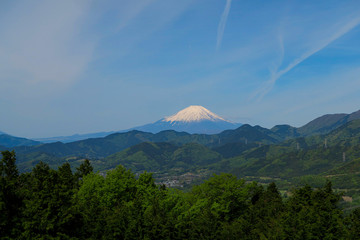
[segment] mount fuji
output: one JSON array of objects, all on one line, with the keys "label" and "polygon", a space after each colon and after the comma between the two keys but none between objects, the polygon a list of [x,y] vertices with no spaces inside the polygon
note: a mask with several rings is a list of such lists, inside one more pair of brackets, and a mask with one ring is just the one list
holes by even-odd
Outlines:
[{"label": "mount fuji", "polygon": [[156,122],[133,128],[130,130],[137,130],[146,132],[157,133],[161,131],[168,130],[174,130],[180,132],[184,131],[189,133],[210,134],[214,134],[219,133],[225,130],[239,128],[242,124],[238,123],[234,123],[223,118],[219,116],[205,108],[201,106],[194,105],[186,108],[180,111],[175,114],[168,117],[163,118]]},{"label": "mount fuji", "polygon": [[145,132],[157,133],[166,130],[174,130],[179,132],[183,132],[203,134],[215,134],[223,131],[237,128],[241,126],[242,124],[231,122],[213,113],[207,109],[201,106],[190,106],[171,116],[161,119],[157,122],[125,130],[84,134],[77,134],[70,136],[64,136],[33,139],[45,143],[50,143],[59,141],[65,143],[73,142],[90,138],[99,138],[107,136],[114,133],[127,132],[133,130],[137,130]]}]

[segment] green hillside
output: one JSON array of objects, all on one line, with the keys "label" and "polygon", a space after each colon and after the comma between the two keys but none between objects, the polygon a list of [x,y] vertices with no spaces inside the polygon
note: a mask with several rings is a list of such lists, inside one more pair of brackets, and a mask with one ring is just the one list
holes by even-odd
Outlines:
[{"label": "green hillside", "polygon": [[212,148],[212,149],[220,154],[225,158],[229,158],[241,155],[244,151],[254,148],[258,147],[260,145],[257,143],[248,143],[236,142],[234,143],[229,143],[216,147]]},{"label": "green hillside", "polygon": [[346,118],[347,114],[328,114],[317,118],[303,126],[298,129],[298,132],[303,135],[325,134],[329,132],[346,123],[347,122]]},{"label": "green hillside", "polygon": [[[224,161],[227,163],[226,167],[230,172],[239,176],[263,176],[285,178],[295,177],[304,175],[315,174],[319,174],[340,166],[344,164],[343,157],[343,153],[345,153],[345,161],[350,161],[353,159],[360,157],[360,146],[354,146],[349,147],[337,146],[326,148],[320,147],[317,149],[301,150],[303,149],[288,151],[290,150],[286,147],[274,145],[275,146],[266,146],[249,151],[239,156]],[[218,164],[222,167],[215,168],[221,171],[220,168],[224,168],[224,164],[222,162]]]},{"label": "green hillside", "polygon": [[277,125],[270,129],[273,133],[274,133],[279,136],[284,140],[292,138],[300,137],[300,135],[297,128],[293,127],[289,125]]},{"label": "green hillside", "polygon": [[210,147],[217,147],[229,143],[246,143],[269,144],[278,143],[282,138],[270,130],[257,126],[253,127],[249,125],[243,125],[237,129],[225,131],[219,134],[212,135],[200,134],[190,134],[183,132],[169,131],[165,131],[155,134],[137,131],[132,131],[124,133],[115,133],[103,138],[94,138],[64,144],[60,142],[44,144],[31,147],[18,147],[14,148],[17,153],[22,155],[22,161],[33,160],[29,157],[34,153],[45,153],[59,158],[70,157],[78,157],[94,159],[104,158],[130,147],[134,146],[143,142],[167,142],[177,146],[180,146],[189,143],[196,143]]},{"label": "green hillside", "polygon": [[18,158],[18,166],[22,172],[29,171],[40,161],[47,162],[53,169],[67,162],[77,168],[85,157],[90,159],[95,171],[107,171],[121,164],[137,173],[145,171],[155,172],[158,179],[171,179],[178,181],[180,175],[185,183],[190,184],[196,179],[203,179],[208,177],[213,173],[227,172],[249,180],[255,180],[261,183],[276,182],[283,190],[306,183],[319,186],[329,180],[333,181],[335,187],[341,189],[354,189],[356,196],[358,189],[360,194],[359,160],[360,156],[360,120],[355,120],[344,124],[327,134],[293,138],[298,135],[296,128],[286,125],[278,125],[270,130],[256,126],[244,125],[237,129],[226,131],[216,135],[190,134],[182,132],[166,131],[155,134],[136,131],[113,134],[103,138],[97,138],[64,144],[60,142],[29,147],[19,147],[15,148]]},{"label": "green hillside", "polygon": [[5,147],[10,148],[20,146],[32,146],[41,144],[41,142],[35,141],[25,138],[16,137],[6,134],[1,134],[0,132],[0,145]]},{"label": "green hillside", "polygon": [[360,120],[354,120],[340,127],[324,137],[327,139],[328,144],[333,145],[338,145],[338,144],[350,146],[348,145],[354,145],[359,144],[360,140]]},{"label": "green hillside", "polygon": [[[162,184],[157,184],[151,173],[134,173],[120,165],[104,174],[93,173],[92,163],[83,160],[81,166],[72,171],[72,166],[68,163],[63,164],[56,169],[52,169],[46,163],[40,162],[28,173],[19,173],[16,166],[16,155],[12,152],[4,151],[0,160],[0,173],[1,239],[180,239],[217,239],[300,239],[359,239],[360,209],[358,205],[350,206],[350,202],[358,204],[358,197],[344,196],[327,181],[320,186],[303,185],[284,192],[274,183],[264,185],[238,178],[230,174],[215,175],[185,191],[169,188]],[[162,151],[161,148],[168,149],[170,153],[174,148],[169,143],[161,144],[145,143],[128,150],[128,154],[144,151],[153,156],[162,156],[168,150]],[[183,150],[177,149],[174,153],[175,158],[186,159],[193,154],[197,155],[201,145],[195,146],[188,145]]]},{"label": "green hillside", "polygon": [[169,158],[178,147],[172,144],[166,143],[156,143],[144,142],[109,156],[103,160],[104,164],[103,168],[114,168],[120,164],[135,171],[145,171],[143,170],[152,171],[156,171],[160,169],[169,162]]},{"label": "green hillside", "polygon": [[220,142],[218,145],[221,145],[227,143],[244,142],[242,143],[249,142],[255,142],[267,144],[271,144],[280,142],[282,139],[280,136],[268,129],[260,127],[261,126],[251,126],[247,124],[243,125],[237,129],[233,130],[228,130],[221,132],[223,133],[218,134]]},{"label": "green hillside", "polygon": [[102,160],[104,163],[103,170],[113,168],[120,164],[136,172],[141,171],[170,171],[174,168],[183,170],[184,171],[198,167],[203,167],[221,160],[221,155],[213,151],[202,145],[195,143],[189,143],[179,147],[169,143],[153,143],[145,142],[129,148],[120,152],[114,154]]},{"label": "green hillside", "polygon": [[312,121],[301,127],[297,130],[301,135],[306,136],[313,135],[326,134],[351,121],[360,119],[360,110],[349,114],[328,114],[315,119]]}]

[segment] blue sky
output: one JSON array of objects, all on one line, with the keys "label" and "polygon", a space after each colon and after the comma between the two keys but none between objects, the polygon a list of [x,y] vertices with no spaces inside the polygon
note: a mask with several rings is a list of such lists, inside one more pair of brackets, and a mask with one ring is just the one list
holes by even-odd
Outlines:
[{"label": "blue sky", "polygon": [[88,1],[2,0],[0,6],[0,130],[17,136],[32,137],[44,137],[126,129],[152,122],[176,112],[190,105],[202,105],[217,114],[235,122],[258,124],[265,127],[286,123],[295,126],[300,126],[317,117],[327,113],[352,112],[360,109],[360,1],[303,1],[180,0],[144,0]]}]

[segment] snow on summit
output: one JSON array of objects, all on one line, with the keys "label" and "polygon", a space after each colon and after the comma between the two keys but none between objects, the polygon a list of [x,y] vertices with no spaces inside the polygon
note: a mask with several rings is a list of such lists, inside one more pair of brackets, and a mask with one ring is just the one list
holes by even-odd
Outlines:
[{"label": "snow on summit", "polygon": [[194,105],[186,108],[182,110],[171,116],[163,118],[153,123],[148,124],[141,126],[132,128],[139,131],[147,132],[156,133],[167,130],[173,130],[179,132],[195,133],[200,134],[214,134],[219,133],[225,130],[238,128],[243,124],[239,123],[234,123],[223,118],[213,113],[207,109],[201,106]]},{"label": "snow on summit", "polygon": [[171,116],[164,118],[163,121],[172,123],[175,122],[199,122],[204,120],[213,121],[223,121],[230,122],[213,113],[207,109],[201,106],[194,105],[186,108]]}]

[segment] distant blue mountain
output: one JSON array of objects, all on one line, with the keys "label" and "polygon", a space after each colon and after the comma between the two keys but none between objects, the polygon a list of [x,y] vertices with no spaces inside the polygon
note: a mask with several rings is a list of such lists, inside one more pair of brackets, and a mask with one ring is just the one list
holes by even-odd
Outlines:
[{"label": "distant blue mountain", "polygon": [[66,143],[77,141],[78,141],[91,138],[98,138],[105,137],[113,133],[115,133],[115,131],[110,131],[112,132],[101,132],[97,133],[81,134],[77,134],[69,136],[62,136],[45,138],[41,138],[33,139],[39,141],[40,141],[44,143],[61,142]]},{"label": "distant blue mountain", "polygon": [[157,133],[166,130],[174,130],[180,132],[186,132],[192,134],[196,133],[201,134],[216,134],[221,132],[225,130],[235,129],[241,126],[243,124],[234,123],[219,121],[213,121],[205,120],[197,122],[174,122],[176,123],[167,122],[163,120],[160,120],[156,122],[151,124],[147,124],[133,129],[145,132]]},{"label": "distant blue mountain", "polygon": [[164,118],[154,123],[141,126],[130,129],[131,130],[137,130],[146,132],[157,133],[166,130],[174,130],[180,132],[182,131],[193,134],[193,133],[204,134],[216,134],[221,132],[225,130],[235,129],[243,125],[239,123],[234,123],[227,120],[211,112],[207,109],[201,106],[190,106],[184,109],[173,115],[169,117]]}]

